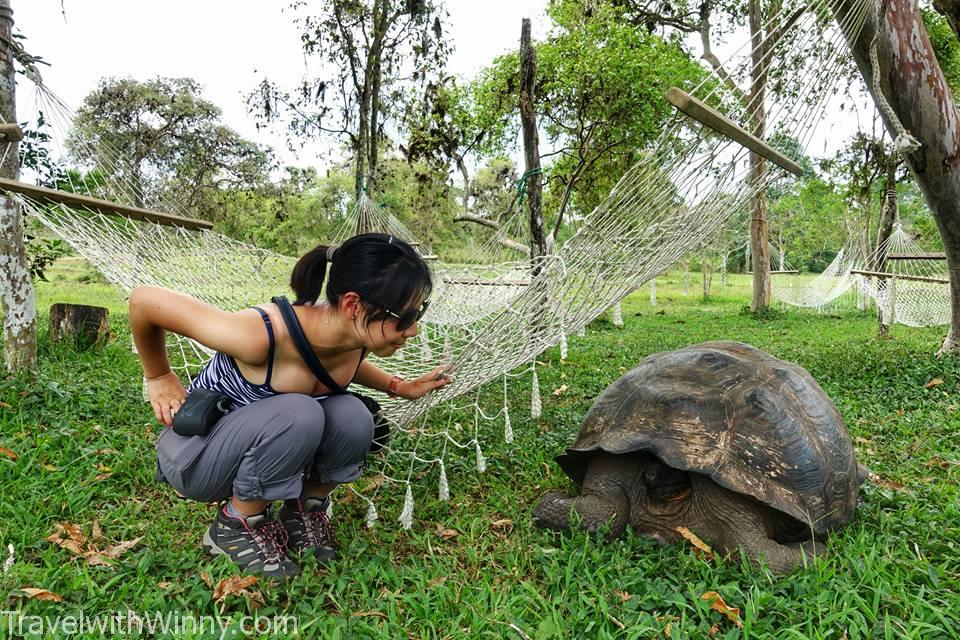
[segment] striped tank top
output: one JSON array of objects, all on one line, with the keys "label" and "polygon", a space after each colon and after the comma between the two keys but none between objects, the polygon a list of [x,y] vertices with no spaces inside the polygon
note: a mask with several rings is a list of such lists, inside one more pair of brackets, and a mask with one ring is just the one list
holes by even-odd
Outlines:
[{"label": "striped tank top", "polygon": [[217,351],[186,389],[188,393],[197,388],[202,388],[223,393],[232,399],[234,409],[277,394],[270,384],[272,375],[275,347],[275,336],[270,318],[264,310],[258,307],[252,307],[260,313],[268,333],[269,345],[266,376],[263,384],[254,384],[245,378],[233,357]]}]

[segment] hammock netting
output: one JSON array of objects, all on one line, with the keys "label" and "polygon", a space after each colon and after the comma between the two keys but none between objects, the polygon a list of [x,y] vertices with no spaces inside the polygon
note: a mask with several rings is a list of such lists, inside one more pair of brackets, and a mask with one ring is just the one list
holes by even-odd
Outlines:
[{"label": "hammock netting", "polygon": [[[537,417],[541,403],[535,370],[537,354],[558,344],[566,355],[566,340],[656,275],[713,241],[747,210],[750,194],[781,178],[785,172],[768,161],[763,175],[751,181],[748,150],[679,113],[663,125],[663,134],[650,148],[637,150],[640,161],[627,172],[602,204],[575,222],[573,235],[549,255],[532,259],[502,242],[507,236],[520,237],[521,214],[483,245],[468,265],[432,261],[436,285],[429,314],[420,325],[420,332],[398,355],[379,365],[406,378],[416,377],[440,363],[451,365],[451,384],[415,403],[379,398],[396,427],[384,455],[370,462],[374,480],[350,487],[367,505],[368,524],[375,522],[380,493],[391,487],[405,496],[398,517],[404,528],[412,524],[417,478],[438,478],[438,497],[448,499],[447,458],[455,452],[474,456],[478,474],[485,470],[484,442],[513,439],[507,389],[514,377],[534,375],[530,415]],[[102,214],[85,208],[48,204],[12,193],[30,216],[41,222],[99,269],[124,295],[138,285],[158,285],[184,292],[230,311],[260,304],[285,291],[294,259],[236,241],[212,231],[196,231]],[[731,82],[708,81],[687,90],[748,130],[761,114],[766,124],[766,137],[787,136],[807,148],[832,96],[839,92],[848,53],[845,36],[855,38],[874,2],[857,1],[838,29],[829,1],[786,2],[763,32],[776,33],[803,8],[778,46],[765,48],[771,86],[759,111],[750,112],[743,97],[750,84],[751,50],[748,41],[724,63]],[[136,174],[115,151],[74,137],[69,158],[84,158],[84,169],[99,168],[84,180],[60,188],[185,216],[182,206],[141,193],[122,177]],[[342,234],[378,229],[417,244],[417,239],[394,218],[366,198],[358,203]],[[41,111],[61,141],[72,128],[71,111],[34,76],[33,114],[19,119],[28,121]],[[185,379],[209,356],[202,347],[171,336],[170,349]],[[503,404],[486,410],[479,401],[481,386],[496,381],[503,385]],[[896,314],[903,319],[907,291],[897,282]],[[115,176],[110,180],[91,180],[92,175]],[[841,259],[836,274],[847,269]]]},{"label": "hammock netting", "polygon": [[[913,327],[945,325],[950,323],[950,301],[949,278],[945,260],[933,258],[922,246],[931,243],[922,243],[915,238],[898,222],[890,236],[868,255],[862,249],[862,243],[857,237],[851,237],[824,272],[815,276],[781,275],[773,279],[773,294],[778,300],[793,306],[823,309],[855,299],[863,306],[863,301],[872,300],[880,311],[884,324],[898,323]],[[877,271],[877,265],[884,265],[883,271]]]}]

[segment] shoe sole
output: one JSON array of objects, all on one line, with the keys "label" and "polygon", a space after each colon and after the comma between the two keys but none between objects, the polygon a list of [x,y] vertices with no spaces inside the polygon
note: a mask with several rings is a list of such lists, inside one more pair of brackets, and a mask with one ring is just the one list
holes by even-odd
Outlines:
[{"label": "shoe sole", "polygon": [[211,555],[228,555],[225,551],[214,543],[211,537],[208,528],[204,532],[202,540],[202,547]]}]

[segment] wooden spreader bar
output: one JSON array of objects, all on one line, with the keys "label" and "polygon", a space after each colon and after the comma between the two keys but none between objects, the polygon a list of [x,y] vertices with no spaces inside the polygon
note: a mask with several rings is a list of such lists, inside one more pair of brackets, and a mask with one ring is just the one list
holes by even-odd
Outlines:
[{"label": "wooden spreader bar", "polygon": [[468,285],[491,286],[529,286],[530,282],[527,280],[503,280],[505,281],[461,278],[453,278],[445,276],[442,281],[447,284]]},{"label": "wooden spreader bar", "polygon": [[0,142],[12,143],[22,140],[24,136],[23,132],[19,126],[15,123],[0,123]]},{"label": "wooden spreader bar", "polygon": [[666,94],[667,100],[679,110],[688,116],[724,136],[730,139],[798,176],[802,176],[804,172],[801,166],[788,158],[762,140],[753,135],[725,116],[677,87],[671,87]]},{"label": "wooden spreader bar", "polygon": [[850,270],[854,274],[875,277],[879,279],[885,279],[894,278],[899,280],[925,282],[943,284],[947,284],[951,283],[948,279],[900,274],[896,274],[885,272],[881,272],[857,270]]},{"label": "wooden spreader bar", "polygon": [[945,253],[920,253],[914,254],[896,253],[892,253],[885,256],[889,260],[945,260],[946,257]]},{"label": "wooden spreader bar", "polygon": [[207,221],[177,216],[156,211],[117,203],[105,200],[39,186],[8,179],[0,178],[0,190],[17,193],[39,202],[50,204],[59,204],[76,208],[83,208],[106,214],[122,216],[131,219],[194,230],[199,229],[213,229],[213,224]]}]

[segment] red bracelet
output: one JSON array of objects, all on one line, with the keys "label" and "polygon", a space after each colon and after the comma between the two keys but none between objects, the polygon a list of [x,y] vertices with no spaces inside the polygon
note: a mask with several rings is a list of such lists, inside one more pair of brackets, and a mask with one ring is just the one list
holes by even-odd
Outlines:
[{"label": "red bracelet", "polygon": [[398,397],[398,390],[400,383],[405,380],[399,376],[393,375],[391,379],[386,390],[386,393],[389,397],[394,398]]}]

